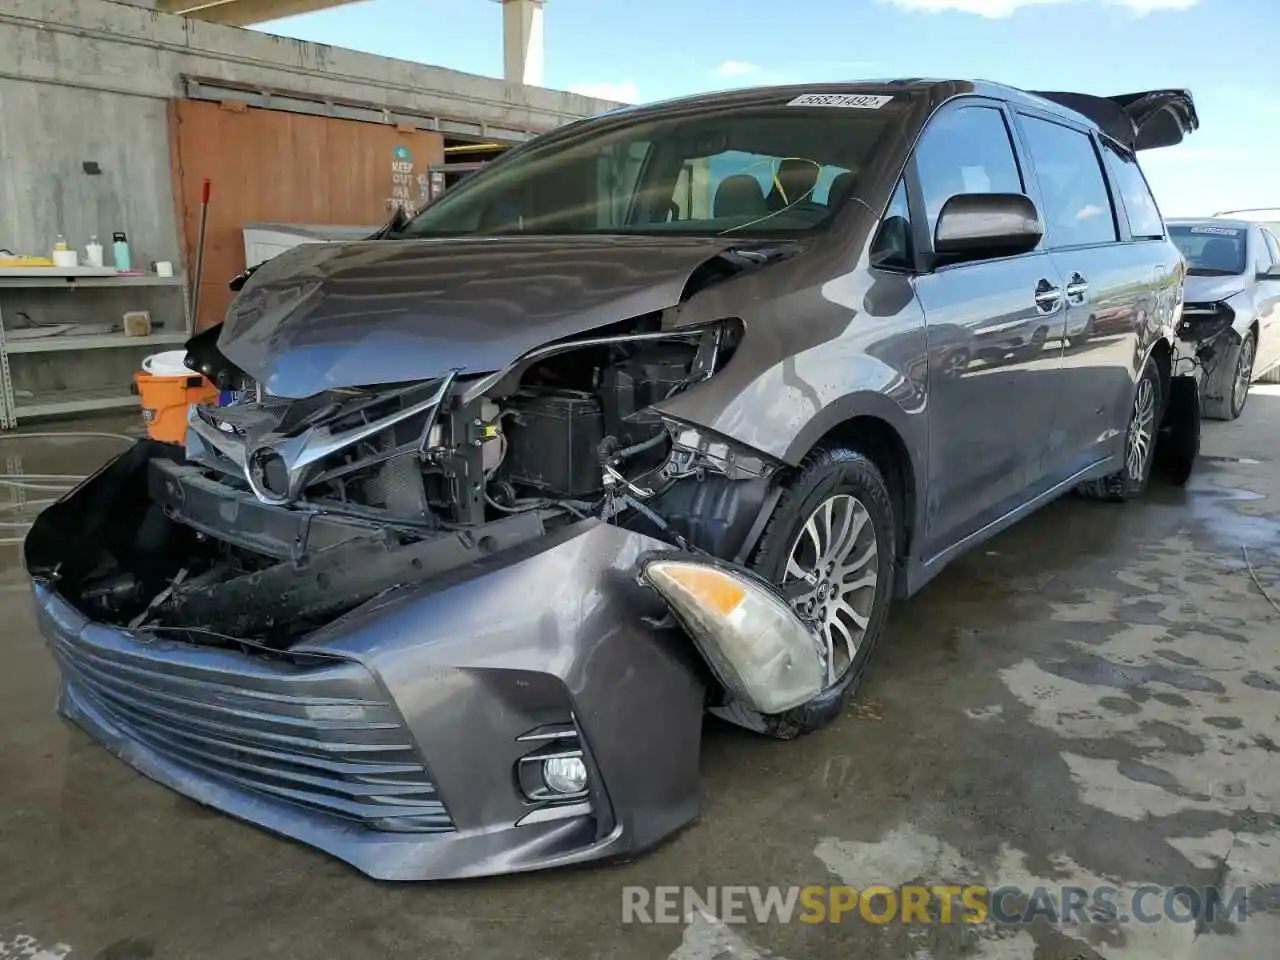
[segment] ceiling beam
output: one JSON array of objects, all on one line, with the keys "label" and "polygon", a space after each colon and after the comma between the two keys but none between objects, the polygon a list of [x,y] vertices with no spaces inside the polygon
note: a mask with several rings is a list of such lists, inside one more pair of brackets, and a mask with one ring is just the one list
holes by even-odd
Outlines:
[{"label": "ceiling beam", "polygon": [[231,26],[249,26],[268,21],[342,5],[355,0],[159,0],[156,7],[165,12]]}]

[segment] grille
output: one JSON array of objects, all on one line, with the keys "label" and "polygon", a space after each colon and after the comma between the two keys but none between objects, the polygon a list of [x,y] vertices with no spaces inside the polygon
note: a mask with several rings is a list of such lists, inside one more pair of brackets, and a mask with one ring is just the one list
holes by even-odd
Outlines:
[{"label": "grille", "polygon": [[386,831],[445,832],[454,827],[395,707],[379,698],[374,678],[359,664],[340,663],[305,669],[206,651],[182,651],[212,654],[220,666],[200,666],[199,656],[164,659],[162,648],[145,654],[65,637],[52,640],[53,653],[78,694],[128,736],[168,759],[215,780]]}]

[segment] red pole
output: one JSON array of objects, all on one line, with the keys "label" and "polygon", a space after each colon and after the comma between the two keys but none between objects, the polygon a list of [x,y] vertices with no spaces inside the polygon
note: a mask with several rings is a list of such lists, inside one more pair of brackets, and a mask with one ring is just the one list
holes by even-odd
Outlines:
[{"label": "red pole", "polygon": [[204,252],[208,210],[211,194],[211,182],[210,178],[204,178],[202,188],[201,209],[197,244],[194,283],[194,291],[192,299],[192,331],[199,319],[198,311],[203,273]]}]

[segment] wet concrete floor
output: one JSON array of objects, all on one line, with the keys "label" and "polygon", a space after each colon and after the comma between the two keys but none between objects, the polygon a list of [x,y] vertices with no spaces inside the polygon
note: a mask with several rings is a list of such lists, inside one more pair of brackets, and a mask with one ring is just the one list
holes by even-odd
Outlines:
[{"label": "wet concrete floor", "polygon": [[[1241,422],[1206,424],[1203,460],[1188,492],[1156,485],[1140,503],[1107,506],[1067,497],[972,553],[892,614],[888,635],[858,697],[833,727],[792,744],[762,740],[709,721],[704,738],[703,816],[683,834],[629,864],[466,883],[403,885],[376,884],[326,856],[202,808],[133,772],[53,714],[56,673],[35,632],[15,547],[0,551],[0,960],[191,958],[589,958],[699,960],[834,958],[1055,960],[1274,957],[1280,933],[1280,616],[1262,591],[1280,602],[1280,387],[1259,387]],[[673,924],[622,925],[624,886],[900,885],[914,882],[1087,888],[1113,887],[1129,893],[1146,884],[1251,889],[1244,921],[1125,923],[1076,914],[1069,923],[867,923],[854,909],[841,923],[757,922],[731,923],[677,909]],[[106,439],[88,442],[0,442],[6,473],[84,473],[119,445]],[[1144,902],[1147,915],[1163,911],[1159,892]],[[1187,900],[1173,900],[1173,914],[1187,920]],[[23,510],[8,506],[0,517],[11,523]]]}]

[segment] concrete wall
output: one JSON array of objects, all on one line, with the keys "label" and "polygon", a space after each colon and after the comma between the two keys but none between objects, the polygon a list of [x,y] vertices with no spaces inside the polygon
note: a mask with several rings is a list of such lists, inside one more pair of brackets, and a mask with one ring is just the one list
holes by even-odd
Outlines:
[{"label": "concrete wall", "polygon": [[[164,102],[183,93],[182,75],[372,103],[397,111],[456,118],[509,128],[540,131],[617,106],[580,95],[543,89],[167,15],[135,5],[95,0],[4,0],[0,5],[0,245],[25,252],[47,252],[59,231],[81,250],[91,232],[108,244],[111,230],[128,231],[136,262],[179,258]],[[95,177],[82,172],[83,161],[97,161],[103,173]]]},{"label": "concrete wall", "polygon": [[[129,235],[134,262],[141,267],[154,260],[178,261],[178,234],[170,175],[166,101],[0,78],[0,246],[20,253],[49,253],[59,232],[82,253],[92,233],[109,249],[112,231],[123,230]],[[84,173],[85,162],[97,163],[100,174]]]}]

